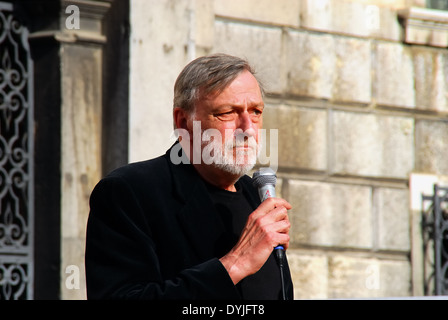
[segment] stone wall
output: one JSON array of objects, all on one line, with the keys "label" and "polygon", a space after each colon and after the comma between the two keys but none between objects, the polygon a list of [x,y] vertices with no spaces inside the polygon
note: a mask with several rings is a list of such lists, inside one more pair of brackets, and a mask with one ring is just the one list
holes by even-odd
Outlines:
[{"label": "stone wall", "polygon": [[[252,62],[268,89],[264,120],[265,128],[278,129],[278,193],[291,202],[291,246],[288,253],[297,299],[318,298],[351,298],[422,295],[422,284],[419,277],[422,262],[414,259],[418,250],[418,210],[411,210],[409,180],[413,173],[423,173],[435,176],[448,174],[448,52],[444,43],[448,38],[447,34],[430,37],[432,29],[416,29],[406,20],[417,11],[408,10],[424,7],[424,1],[358,0],[230,0],[162,1],[132,0],[131,8],[130,138],[129,142],[130,162],[162,154],[170,145],[172,90],[177,73],[193,57],[214,52],[224,52],[245,57]],[[444,25],[448,12],[426,12],[426,18],[417,18],[430,25],[432,21]]]}]

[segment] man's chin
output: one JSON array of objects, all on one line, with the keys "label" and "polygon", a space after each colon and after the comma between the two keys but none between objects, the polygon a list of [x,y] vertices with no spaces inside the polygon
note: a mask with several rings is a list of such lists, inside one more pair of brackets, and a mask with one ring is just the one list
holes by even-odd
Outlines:
[{"label": "man's chin", "polygon": [[255,165],[255,163],[249,163],[247,164],[213,164],[215,167],[223,171],[232,175],[240,177],[243,176],[252,170],[252,169]]}]

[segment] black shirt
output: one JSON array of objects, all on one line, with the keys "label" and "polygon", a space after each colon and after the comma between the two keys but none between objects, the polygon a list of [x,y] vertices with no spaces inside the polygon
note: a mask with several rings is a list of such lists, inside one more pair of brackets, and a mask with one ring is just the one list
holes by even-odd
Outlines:
[{"label": "black shirt", "polygon": [[[219,214],[226,231],[220,237],[215,246],[215,255],[220,258],[229,252],[236,244],[241,234],[250,213],[256,209],[255,204],[251,203],[245,195],[241,183],[235,183],[236,192],[224,190],[207,183],[208,190],[214,204]],[[261,269],[256,273],[240,281],[237,285],[237,287],[243,299],[248,300],[274,300],[281,299],[281,286],[280,271],[273,253],[271,255]]]}]

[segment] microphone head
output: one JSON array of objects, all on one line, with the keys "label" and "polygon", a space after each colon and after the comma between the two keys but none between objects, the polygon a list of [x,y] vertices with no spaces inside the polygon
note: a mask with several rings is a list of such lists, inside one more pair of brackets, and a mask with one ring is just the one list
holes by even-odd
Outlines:
[{"label": "microphone head", "polygon": [[274,171],[269,167],[263,167],[258,170],[258,171],[254,172],[253,177],[253,183],[254,187],[259,188],[268,184],[273,185],[275,186],[276,182],[276,175]]}]

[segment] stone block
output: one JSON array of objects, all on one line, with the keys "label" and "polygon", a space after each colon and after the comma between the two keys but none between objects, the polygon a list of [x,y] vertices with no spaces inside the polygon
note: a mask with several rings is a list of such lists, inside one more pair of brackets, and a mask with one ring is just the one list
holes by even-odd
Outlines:
[{"label": "stone block", "polygon": [[[303,168],[311,170],[326,170],[327,164],[327,131],[326,127],[327,119],[327,111],[316,109],[303,109],[292,106],[280,105],[267,105],[263,114],[263,127],[268,130],[271,129],[278,129],[278,163],[280,167],[297,168]],[[268,145],[273,142],[270,141],[266,143]]]},{"label": "stone block", "polygon": [[323,31],[331,33],[339,33],[361,37],[372,37],[398,41],[400,37],[401,28],[396,16],[396,12],[391,4],[377,1],[372,2],[347,0],[325,0],[321,1],[309,0],[303,0],[301,11],[302,15],[301,26],[307,29]]},{"label": "stone block", "polygon": [[414,122],[413,118],[374,115],[374,114],[353,113],[341,111],[334,111],[332,118],[332,131],[330,135],[332,139],[332,173],[343,174],[382,177],[407,178],[414,165]]},{"label": "stone block", "polygon": [[274,1],[270,0],[247,0],[243,1],[237,0],[213,0],[215,14],[219,16],[231,17],[244,20],[275,24],[295,27],[299,27],[300,23],[300,6],[301,0],[278,0]]},{"label": "stone block", "polygon": [[377,296],[380,286],[379,269],[379,265],[377,261],[344,255],[337,255],[329,258],[329,298],[361,298]]},{"label": "stone block", "polygon": [[402,297],[410,295],[410,264],[408,261],[380,260],[373,258],[368,258],[345,255],[336,255],[329,258],[329,298],[359,298],[382,297]]},{"label": "stone block", "polygon": [[441,112],[448,112],[448,54],[443,51],[415,47],[413,56],[415,75],[416,104],[416,108]]},{"label": "stone block", "polygon": [[408,190],[404,190],[387,188],[379,188],[374,190],[374,203],[375,211],[377,215],[378,223],[377,245],[379,250],[398,250],[410,252],[411,248],[410,233],[410,224],[409,197]]},{"label": "stone block", "polygon": [[[197,0],[193,2],[194,6],[194,17],[195,23],[193,33],[194,31],[194,40],[196,47],[197,52],[197,56],[205,55],[208,51],[212,49],[214,41],[214,27],[215,17],[214,13],[213,2],[208,0]],[[200,53],[201,50],[205,52]]]},{"label": "stone block", "polygon": [[292,206],[289,216],[292,225],[290,232],[292,245],[311,245],[341,247],[366,248],[372,248],[372,207],[371,200],[372,196],[370,187],[307,181],[289,180],[288,185],[288,200]]},{"label": "stone block", "polygon": [[288,67],[287,74],[287,92],[294,95],[315,97],[322,99],[331,99],[333,90],[336,62],[334,36],[327,34],[312,34],[303,32],[289,31],[284,37],[286,52],[285,63]]},{"label": "stone block", "polygon": [[430,173],[442,175],[448,175],[448,139],[447,141],[448,133],[448,123],[445,121],[416,120],[416,170],[420,172]]},{"label": "stone block", "polygon": [[299,250],[293,249],[287,251],[287,256],[294,287],[294,299],[324,299],[328,297],[327,291],[328,285],[328,258],[322,253],[311,254],[302,252]]},{"label": "stone block", "polygon": [[[370,41],[356,38],[335,37],[335,69],[333,91],[332,96],[333,100],[367,103],[370,103],[371,99],[371,46]],[[332,54],[330,51],[328,54]]]},{"label": "stone block", "polygon": [[375,61],[372,65],[374,72],[373,95],[377,103],[387,105],[408,108],[415,108],[414,71],[412,57],[412,49],[397,43],[378,42],[374,50],[375,57]]},{"label": "stone block", "polygon": [[[302,26],[307,28],[324,31],[343,33],[351,33],[356,32],[357,35],[368,36],[367,24],[362,11],[363,5],[354,1],[338,1],[336,4],[334,0],[325,0],[321,1],[309,0],[304,0],[302,6],[303,6],[302,11],[303,13]],[[356,25],[356,29],[352,27]]]},{"label": "stone block", "polygon": [[215,21],[215,40],[213,50],[215,52],[221,52],[238,56],[247,59],[255,69],[258,75],[265,86],[268,92],[279,93],[283,91],[284,84],[281,63],[281,47],[282,31],[277,28],[273,28],[239,24],[230,22]]},{"label": "stone block", "polygon": [[314,34],[303,32],[289,31],[284,38],[286,50],[286,63],[289,67],[287,74],[287,89],[292,95],[309,96],[324,99],[330,99],[355,102],[369,103],[371,99],[371,46],[368,40],[353,38],[348,38],[326,34]]},{"label": "stone block", "polygon": [[[383,5],[379,4],[376,6],[371,6],[371,15],[369,20],[373,22],[373,26],[370,30],[370,37],[381,39],[396,41],[400,41],[402,34],[402,26],[397,18],[397,8],[404,6],[404,4],[400,5],[397,0],[391,0],[390,3]],[[379,9],[379,17],[374,15],[378,14],[377,13]]]},{"label": "stone block", "polygon": [[412,295],[412,278],[411,265],[410,261],[403,260],[387,260],[381,261],[380,268],[380,294],[377,296],[384,297],[406,297]]}]

